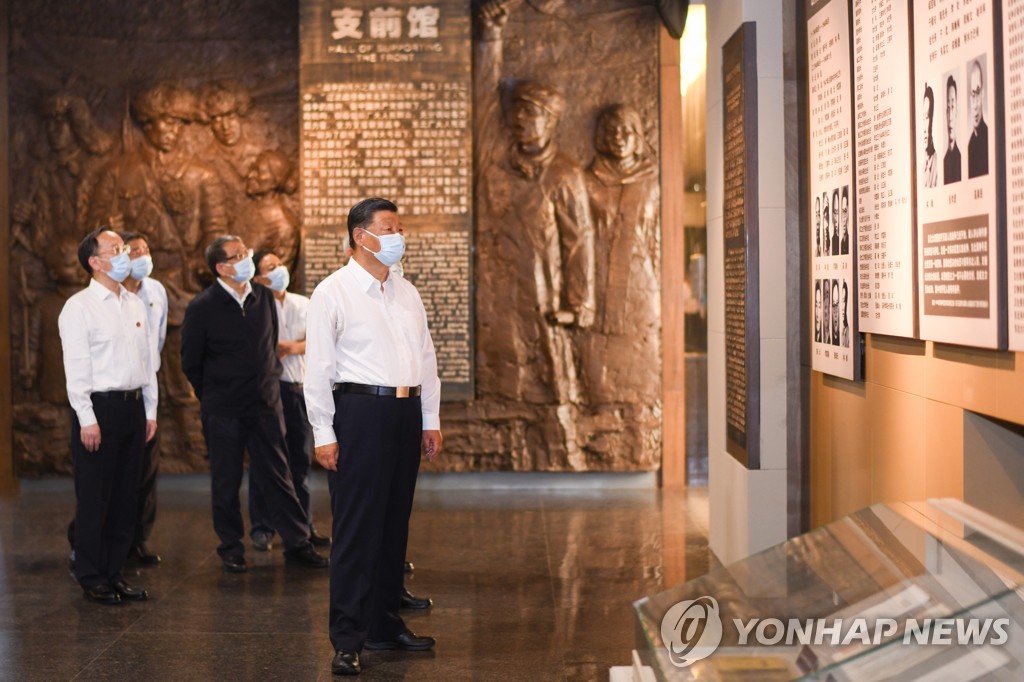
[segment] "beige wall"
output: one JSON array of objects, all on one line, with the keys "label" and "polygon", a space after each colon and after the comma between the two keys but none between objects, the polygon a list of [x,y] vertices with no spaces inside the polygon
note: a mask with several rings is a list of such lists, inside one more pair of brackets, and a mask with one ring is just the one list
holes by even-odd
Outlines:
[{"label": "beige wall", "polygon": [[[977,350],[906,339],[866,335],[865,382],[849,382],[813,373],[811,394],[811,525],[820,525],[876,502],[946,497],[964,498],[964,462],[978,446],[965,447],[965,422],[974,417],[968,411],[1017,424],[1024,424],[1024,365],[1018,362],[1018,354]],[[999,479],[1000,472],[986,474]]]},{"label": "beige wall", "polygon": [[[791,511],[788,483],[793,463],[789,457],[803,404],[799,391],[800,299],[789,295],[800,287],[800,243],[795,112],[795,88],[783,57],[793,36],[784,27],[794,14],[792,3],[725,1],[708,3],[707,134],[708,315],[708,428],[710,545],[718,557],[726,564],[786,540]],[[726,452],[725,409],[726,403],[723,226],[724,207],[722,118],[723,114],[721,48],[734,32],[746,21],[756,22],[757,84],[757,129],[759,264],[759,310],[747,312],[759,323],[760,415],[760,470],[749,470]]]}]

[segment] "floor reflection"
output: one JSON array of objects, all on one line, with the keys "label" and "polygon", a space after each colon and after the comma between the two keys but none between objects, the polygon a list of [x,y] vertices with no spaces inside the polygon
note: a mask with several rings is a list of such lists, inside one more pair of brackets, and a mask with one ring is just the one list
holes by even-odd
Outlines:
[{"label": "floor reflection", "polygon": [[[650,490],[502,490],[423,490],[418,494],[412,524],[410,556],[417,568],[406,584],[414,594],[432,596],[436,605],[429,613],[405,613],[412,630],[438,638],[437,650],[427,654],[365,653],[363,680],[606,680],[608,667],[627,664],[637,640],[631,601],[707,572],[718,565],[707,546],[707,502],[705,489],[676,492]],[[329,679],[330,644],[327,638],[327,574],[284,566],[280,552],[248,552],[249,574],[223,574],[209,517],[208,479],[199,475],[161,478],[160,514],[150,546],[165,559],[159,567],[129,570],[128,580],[150,589],[151,602],[111,608],[86,603],[68,571],[64,532],[73,507],[71,481],[25,481],[18,497],[0,499],[0,678],[24,680],[92,680]],[[317,519],[329,518],[326,484],[318,477],[314,487]]]}]

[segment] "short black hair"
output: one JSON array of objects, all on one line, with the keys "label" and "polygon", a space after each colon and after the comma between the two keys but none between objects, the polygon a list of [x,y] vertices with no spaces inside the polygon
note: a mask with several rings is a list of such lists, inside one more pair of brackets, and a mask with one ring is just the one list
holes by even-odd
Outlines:
[{"label": "short black hair", "polygon": [[90,276],[93,274],[93,270],[88,261],[90,257],[96,255],[98,248],[98,237],[102,232],[110,230],[107,226],[100,226],[85,236],[78,246],[78,259],[81,265]]},{"label": "short black hair", "polygon": [[136,240],[141,240],[145,242],[147,246],[149,246],[149,242],[147,237],[143,234],[139,232],[131,231],[124,231],[119,234],[125,244],[131,241]]},{"label": "short black hair", "polygon": [[257,274],[259,274],[259,265],[263,258],[275,252],[269,249],[260,249],[254,253],[253,259]]},{"label": "short black hair", "polygon": [[208,265],[212,273],[217,277],[216,265],[223,262],[228,258],[224,247],[227,243],[235,241],[242,241],[237,235],[223,235],[215,239],[205,250],[205,257]]},{"label": "short black hair", "polygon": [[349,246],[354,249],[354,230],[359,227],[364,229],[373,222],[375,213],[382,211],[398,213],[398,207],[389,200],[377,197],[363,199],[350,209],[347,220]]}]

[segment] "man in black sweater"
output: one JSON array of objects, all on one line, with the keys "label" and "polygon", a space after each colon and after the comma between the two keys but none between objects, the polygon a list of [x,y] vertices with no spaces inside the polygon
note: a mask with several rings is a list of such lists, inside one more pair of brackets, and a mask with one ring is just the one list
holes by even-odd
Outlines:
[{"label": "man in black sweater", "polygon": [[286,562],[324,569],[329,562],[310,545],[310,529],[305,513],[297,498],[287,460],[279,382],[282,370],[276,354],[278,321],[272,293],[262,285],[249,283],[255,271],[251,252],[238,237],[229,235],[217,238],[206,250],[207,264],[218,279],[188,305],[182,327],[182,368],[201,403],[201,418],[210,461],[214,528],[221,542],[217,550],[227,572],[245,572],[247,568],[244,556],[244,528],[239,499],[245,449],[249,451],[251,467],[263,484],[272,524],[284,542]]}]

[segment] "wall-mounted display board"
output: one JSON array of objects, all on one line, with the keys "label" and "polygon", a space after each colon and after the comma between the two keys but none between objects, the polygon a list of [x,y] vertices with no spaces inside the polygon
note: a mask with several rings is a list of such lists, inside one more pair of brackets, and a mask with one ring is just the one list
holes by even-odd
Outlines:
[{"label": "wall-mounted display board", "polygon": [[726,451],[749,469],[760,469],[760,335],[758,183],[757,142],[758,134],[756,28],[754,22],[745,22],[722,47],[724,176],[723,245],[725,289],[726,362]]},{"label": "wall-mounted display board", "polygon": [[408,240],[404,269],[405,277],[416,283],[428,313],[445,399],[465,400],[473,397],[471,208],[472,202],[471,24],[469,3],[453,0],[435,0],[429,4],[405,0],[303,0],[301,4],[301,60],[303,240],[304,281],[309,290],[345,261],[347,211],[361,199],[374,196],[386,197],[397,204]]},{"label": "wall-mounted display board", "polygon": [[856,201],[857,188],[854,184],[855,157],[851,55],[850,9],[847,0],[809,0],[807,7],[809,168],[809,214],[811,218],[811,288],[814,299],[814,326],[812,330],[812,369],[851,380],[860,377],[860,336],[858,332],[858,293],[855,266],[857,252]]},{"label": "wall-mounted display board", "polygon": [[1002,11],[1003,84],[1006,139],[1005,143],[1006,195],[1008,285],[1009,349],[1019,351],[1024,350],[1024,0],[1004,0]]},{"label": "wall-mounted display board", "polygon": [[[853,56],[856,129],[856,194],[858,317],[859,331],[907,337],[916,337],[916,313],[913,170],[914,148],[912,102],[907,93],[911,92],[909,5],[907,0],[853,0]],[[846,206],[841,204],[841,221],[845,219]]]},{"label": "wall-mounted display board", "polygon": [[[995,39],[996,9],[994,0],[959,0],[955,1],[914,0],[913,9],[914,100],[919,109],[915,121],[917,196],[918,295],[920,336],[924,339],[988,348],[1005,348],[1005,288],[1000,286],[1004,253],[1000,167],[997,151],[1002,145],[999,121],[998,76]],[[934,107],[924,103],[933,99]]]}]

